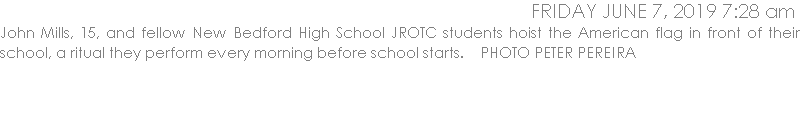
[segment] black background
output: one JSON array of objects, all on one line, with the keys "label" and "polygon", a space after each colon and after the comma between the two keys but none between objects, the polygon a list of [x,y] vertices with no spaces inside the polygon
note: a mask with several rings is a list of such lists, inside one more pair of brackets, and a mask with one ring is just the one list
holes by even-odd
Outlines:
[{"label": "black background", "polygon": [[[300,112],[315,113],[345,109],[405,109],[422,113],[435,111],[464,112],[472,108],[486,110],[498,108],[498,112],[485,112],[456,116],[467,117],[480,114],[505,114],[502,116],[533,119],[517,112],[567,115],[563,112],[582,113],[606,109],[588,109],[583,106],[628,109],[647,109],[664,98],[686,98],[713,90],[732,89],[718,86],[714,79],[737,80],[720,74],[759,70],[737,68],[747,64],[729,64],[755,60],[774,59],[772,55],[762,55],[757,52],[770,51],[758,47],[770,46],[776,50],[797,39],[689,39],[686,30],[680,43],[670,39],[654,39],[655,28],[661,26],[671,28],[719,28],[764,26],[792,27],[797,19],[703,19],[648,19],[604,19],[597,16],[593,19],[531,19],[531,2],[302,2],[290,3],[283,1],[275,3],[265,2],[191,3],[113,3],[116,5],[84,4],[67,4],[43,7],[9,7],[4,23],[7,28],[18,26],[28,27],[38,32],[41,26],[65,26],[76,39],[2,39],[2,48],[25,47],[63,47],[69,49],[78,46],[85,48],[116,47],[127,49],[237,49],[315,49],[319,47],[330,49],[341,47],[348,49],[410,49],[416,47],[452,48],[460,50],[466,59],[314,59],[309,62],[298,59],[248,59],[245,63],[238,59],[231,60],[201,59],[158,59],[148,62],[119,59],[36,60],[32,59],[2,59],[4,73],[18,78],[6,78],[6,82],[17,84],[24,95],[37,96],[55,104],[120,103],[107,106],[88,107],[88,109],[114,109],[125,107],[156,113],[221,106],[238,113],[247,112],[262,113],[272,111],[296,115]],[[337,26],[366,28],[412,26],[436,27],[442,29],[453,27],[499,27],[506,31],[507,27],[555,27],[572,30],[574,35],[580,27],[600,29],[612,29],[620,26],[629,29],[645,29],[651,32],[651,39],[508,39],[506,35],[501,39],[349,39],[324,38],[318,42],[297,38],[298,29],[293,30],[293,39],[231,39],[233,26],[248,27],[266,26],[273,27],[323,26],[332,32]],[[591,46],[634,47],[637,59],[479,59],[482,46],[535,47],[540,46],[587,47]],[[184,28],[188,32],[185,39],[79,39],[81,27],[96,26],[99,30],[149,27]],[[194,39],[190,38],[191,27],[229,30],[226,39]],[[673,4],[665,4],[659,13],[674,15]],[[134,105],[126,102],[141,104],[180,105],[172,108]],[[400,110],[390,110],[398,112],[397,116],[422,116]],[[783,4],[758,4],[763,10]],[[635,103],[643,105],[627,107],[617,106],[626,103]],[[257,116],[253,114],[237,114],[242,117]],[[341,107],[326,111],[322,107]],[[441,105],[437,109],[426,105]],[[562,117],[535,116],[556,119]],[[28,11],[12,11],[21,9],[32,9]],[[602,14],[606,10],[594,10]],[[787,53],[777,50],[778,55]],[[418,105],[406,106],[397,103]],[[377,104],[360,106],[355,104]],[[728,16],[740,14],[731,12]]]}]

